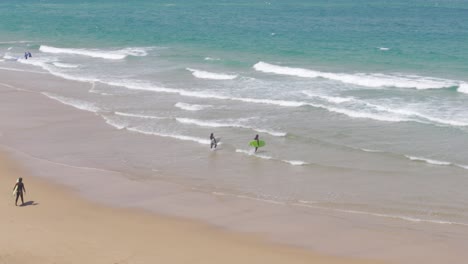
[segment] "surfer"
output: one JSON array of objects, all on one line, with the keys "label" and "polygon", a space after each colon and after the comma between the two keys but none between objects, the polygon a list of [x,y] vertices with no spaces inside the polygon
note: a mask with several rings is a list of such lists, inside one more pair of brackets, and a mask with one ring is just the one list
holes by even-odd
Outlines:
[{"label": "surfer", "polygon": [[25,52],[24,55],[24,57],[27,61],[28,57],[28,52]]},{"label": "surfer", "polygon": [[26,192],[25,187],[22,181],[22,177],[18,178],[17,182],[14,187],[13,190],[16,195],[15,206],[17,206],[17,203],[20,196],[22,204],[20,205],[24,205],[23,192],[25,193]]},{"label": "surfer", "polygon": [[215,137],[214,138],[214,133],[212,133],[211,132],[210,137],[211,142],[210,149],[214,149],[212,148],[216,149],[217,145],[217,141]]},{"label": "surfer", "polygon": [[32,55],[28,50],[28,57],[31,58],[32,56]]},{"label": "surfer", "polygon": [[260,145],[259,135],[257,134],[254,139],[256,142],[257,140],[257,146],[256,144],[257,147],[255,147],[255,152],[257,152],[258,148],[259,144]]}]

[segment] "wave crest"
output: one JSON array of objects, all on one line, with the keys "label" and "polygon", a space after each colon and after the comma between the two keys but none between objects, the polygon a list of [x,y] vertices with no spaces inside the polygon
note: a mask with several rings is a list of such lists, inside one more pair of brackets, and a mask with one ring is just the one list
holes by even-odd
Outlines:
[{"label": "wave crest", "polygon": [[146,56],[149,48],[141,48],[135,47],[127,48],[119,50],[110,51],[95,49],[86,49],[64,48],[59,48],[45,45],[41,45],[39,49],[40,51],[45,53],[62,54],[68,54],[86,56],[95,58],[99,58],[113,60],[120,60],[124,59],[128,56]]},{"label": "wave crest", "polygon": [[51,93],[43,92],[42,94],[47,97],[60,102],[60,103],[71,106],[78,109],[96,113],[101,111],[101,109],[93,104],[93,103],[77,99],[70,98],[53,94]]},{"label": "wave crest", "polygon": [[192,72],[192,75],[200,79],[222,80],[230,80],[234,79],[238,77],[238,75],[232,75],[220,73],[214,73],[200,70],[189,68],[185,68],[189,71]]},{"label": "wave crest", "polygon": [[354,74],[321,72],[313,70],[275,65],[260,61],[253,66],[254,69],[261,72],[300,77],[307,78],[323,78],[349,84],[351,84],[368,87],[391,87],[404,88],[427,89],[447,88],[459,85],[459,81],[448,80],[439,78],[426,77],[413,75],[389,75],[377,73],[372,74],[358,73]]}]

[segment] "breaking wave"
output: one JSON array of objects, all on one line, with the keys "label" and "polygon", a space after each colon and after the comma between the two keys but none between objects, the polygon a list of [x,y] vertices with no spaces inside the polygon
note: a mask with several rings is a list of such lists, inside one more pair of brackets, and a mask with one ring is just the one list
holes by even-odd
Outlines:
[{"label": "breaking wave", "polygon": [[231,75],[227,74],[215,73],[199,70],[189,68],[185,68],[189,71],[193,73],[191,74],[197,78],[203,79],[220,80],[230,80],[234,79],[238,77],[238,75]]},{"label": "breaking wave", "polygon": [[404,88],[427,89],[447,88],[457,86],[462,82],[438,78],[418,76],[414,75],[389,75],[377,73],[372,74],[362,73],[351,74],[345,73],[337,73],[323,72],[301,68],[297,68],[275,65],[263,62],[260,61],[253,66],[254,69],[261,72],[300,77],[307,78],[323,78],[350,84],[369,87],[391,87]]}]

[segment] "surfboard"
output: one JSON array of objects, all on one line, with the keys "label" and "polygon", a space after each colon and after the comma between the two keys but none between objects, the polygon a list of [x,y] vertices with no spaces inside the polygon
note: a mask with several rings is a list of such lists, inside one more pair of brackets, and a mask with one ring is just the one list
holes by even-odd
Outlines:
[{"label": "surfboard", "polygon": [[262,147],[266,145],[265,141],[261,140],[257,141],[258,140],[254,140],[250,142],[249,145],[253,147]]},{"label": "surfboard", "polygon": [[13,196],[15,196],[16,195],[18,186],[16,185],[13,191]]}]

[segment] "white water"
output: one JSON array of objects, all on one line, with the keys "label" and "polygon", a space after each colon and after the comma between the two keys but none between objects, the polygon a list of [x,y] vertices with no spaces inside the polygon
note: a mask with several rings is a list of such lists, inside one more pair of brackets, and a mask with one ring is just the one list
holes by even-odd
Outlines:
[{"label": "white water", "polygon": [[191,72],[193,73],[191,74],[197,78],[203,79],[220,80],[232,80],[238,77],[238,75],[234,75],[221,73],[214,73],[200,70],[188,68],[186,69]]},{"label": "white water", "polygon": [[448,80],[444,79],[411,75],[389,75],[377,73],[370,74],[366,73],[357,73],[353,74],[343,73],[334,73],[324,72],[300,68],[295,68],[270,64],[261,61],[253,66],[254,69],[261,72],[300,77],[307,78],[323,78],[350,84],[368,87],[393,87],[404,88],[427,89],[447,88],[459,85],[459,81]]},{"label": "white water", "polygon": [[67,54],[85,56],[96,58],[106,59],[113,60],[120,60],[124,59],[128,56],[146,56],[148,48],[137,48],[139,47],[131,48],[127,48],[119,50],[114,50],[110,51],[95,49],[87,49],[65,48],[59,48],[45,45],[41,45],[39,49],[41,52],[57,54]]},{"label": "white water", "polygon": [[183,110],[190,111],[199,111],[209,108],[213,107],[210,105],[206,105],[190,104],[179,102],[177,102],[174,106]]}]

